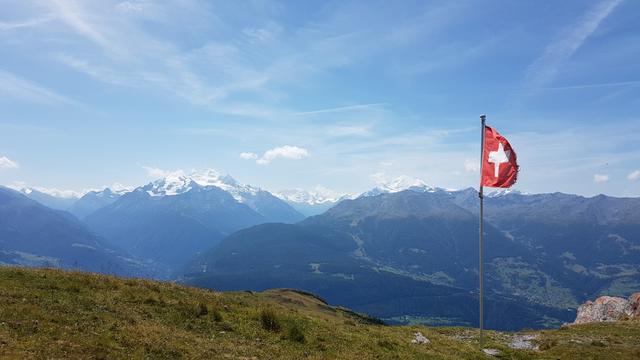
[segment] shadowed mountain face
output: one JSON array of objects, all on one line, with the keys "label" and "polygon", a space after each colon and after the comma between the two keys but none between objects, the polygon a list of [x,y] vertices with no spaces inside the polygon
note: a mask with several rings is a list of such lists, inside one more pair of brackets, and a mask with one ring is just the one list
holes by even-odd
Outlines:
[{"label": "shadowed mountain face", "polygon": [[[485,214],[487,221],[500,228],[507,237],[527,248],[528,257],[518,259],[512,256],[490,264],[496,269],[498,283],[507,286],[506,291],[513,287],[521,287],[509,291],[519,291],[529,296],[540,297],[545,290],[546,294],[540,301],[574,307],[585,300],[602,294],[626,296],[640,288],[640,198],[614,198],[601,195],[592,198],[556,193],[552,194],[526,195],[516,194],[487,198]],[[527,284],[551,284],[532,288]],[[469,206],[470,211],[477,212],[477,206]],[[514,274],[521,275],[514,278]]]},{"label": "shadowed mountain face", "polygon": [[[344,305],[396,322],[421,322],[433,324],[475,324],[477,320],[477,216],[470,210],[456,204],[456,197],[447,191],[421,192],[406,191],[343,201],[325,213],[294,225],[267,224],[240,231],[230,236],[192,263],[186,276],[187,283],[224,290],[251,289],[257,290],[272,287],[294,287],[318,293],[333,303]],[[527,244],[515,241],[491,224],[486,224],[486,261],[490,266],[487,314],[488,326],[499,328],[544,327],[571,320],[574,312],[568,311],[565,302],[573,295],[540,269],[537,260]],[[529,279],[537,282],[528,285],[536,296],[529,297],[521,293],[520,282],[526,283]],[[546,283],[539,283],[535,276],[550,277]],[[512,263],[524,268],[521,272]]]},{"label": "shadowed mountain face", "polygon": [[103,191],[90,191],[84,195],[70,206],[68,210],[70,212],[80,219],[82,219],[88,215],[99,209],[111,204],[117,200],[123,193],[113,191],[106,187]]},{"label": "shadowed mountain face", "polygon": [[152,275],[138,262],[124,252],[112,246],[101,238],[92,233],[69,213],[48,208],[34,201],[15,191],[0,186],[0,263],[30,266],[47,266],[129,276],[148,276]]},{"label": "shadowed mountain face", "polygon": [[69,209],[75,202],[79,198],[75,197],[68,197],[54,196],[50,194],[33,189],[29,188],[26,188],[19,191],[27,197],[38,202],[43,205],[53,209],[64,210]]},{"label": "shadowed mountain face", "polygon": [[263,217],[245,205],[237,203],[229,194],[215,187],[203,188],[196,185],[190,191],[178,196],[169,196],[155,197],[146,193],[143,188],[124,195],[117,201],[89,215],[85,221],[93,230],[102,235],[114,244],[123,248],[138,256],[166,264],[171,267],[179,265],[199,252],[212,246],[227,234],[236,230],[263,222]]},{"label": "shadowed mountain face", "polygon": [[[95,231],[117,245],[142,258],[149,259],[165,265],[171,270],[182,267],[187,260],[214,245],[225,236],[240,229],[271,221],[300,221],[303,217],[283,201],[264,191],[250,187],[237,185],[231,178],[210,177],[198,183],[189,176],[178,175],[173,178],[163,179],[139,188],[122,196],[113,203],[94,212],[85,218],[85,222]],[[220,181],[219,185],[207,185],[206,181]]]}]

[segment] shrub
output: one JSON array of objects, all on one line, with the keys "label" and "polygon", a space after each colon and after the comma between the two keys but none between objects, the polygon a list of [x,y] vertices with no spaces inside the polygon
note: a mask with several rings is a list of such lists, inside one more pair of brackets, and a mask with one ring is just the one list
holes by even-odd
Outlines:
[{"label": "shrub", "polygon": [[260,318],[261,322],[264,329],[269,331],[276,332],[280,331],[281,326],[278,318],[274,310],[270,309],[264,309],[261,311]]},{"label": "shrub", "polygon": [[293,341],[301,343],[305,343],[305,337],[304,332],[301,326],[294,322],[288,329],[286,338]]},{"label": "shrub", "polygon": [[598,340],[592,340],[591,345],[594,346],[601,347],[605,347],[608,345],[602,341]]},{"label": "shrub", "polygon": [[378,340],[377,344],[378,346],[387,350],[393,350],[395,347],[396,343],[393,342],[388,340]]},{"label": "shrub", "polygon": [[229,324],[225,322],[220,322],[216,324],[216,325],[219,330],[227,332],[231,332],[234,331],[233,327]]},{"label": "shrub", "polygon": [[212,311],[212,316],[214,321],[217,322],[221,322],[223,319],[222,315],[218,308],[216,307],[214,307]]},{"label": "shrub", "polygon": [[552,348],[553,347],[557,346],[557,341],[554,339],[545,339],[538,341],[539,349],[542,350],[548,350]]},{"label": "shrub", "polygon": [[203,316],[208,314],[208,309],[207,305],[201,302],[198,304],[197,315],[198,317]]}]

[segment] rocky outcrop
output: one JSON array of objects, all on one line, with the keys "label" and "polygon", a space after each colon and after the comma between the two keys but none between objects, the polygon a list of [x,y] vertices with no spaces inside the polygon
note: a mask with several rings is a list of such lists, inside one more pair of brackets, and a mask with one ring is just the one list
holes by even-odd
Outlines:
[{"label": "rocky outcrop", "polygon": [[629,305],[630,317],[635,320],[640,320],[640,292],[636,292],[629,297]]},{"label": "rocky outcrop", "polygon": [[604,322],[626,320],[640,320],[640,292],[632,294],[628,299],[619,297],[603,296],[598,298],[594,301],[588,301],[579,307],[577,313],[577,317],[573,324],[580,324],[596,322]]}]

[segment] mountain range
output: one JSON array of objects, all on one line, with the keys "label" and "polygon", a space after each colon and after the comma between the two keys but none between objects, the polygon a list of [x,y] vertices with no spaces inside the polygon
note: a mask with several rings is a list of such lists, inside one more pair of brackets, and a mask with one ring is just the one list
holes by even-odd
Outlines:
[{"label": "mountain range", "polygon": [[139,260],[111,244],[103,238],[96,235],[69,213],[49,208],[11,189],[0,187],[0,264],[54,267],[68,269],[74,269],[127,276],[154,276],[153,272]]},{"label": "mountain range", "polygon": [[[295,190],[272,193],[253,186],[240,184],[231,177],[209,170],[189,173],[179,171],[129,191],[106,190],[90,192],[66,208],[69,212],[50,209],[5,188],[5,192],[39,209],[37,217],[24,213],[22,202],[5,200],[3,210],[10,215],[3,218],[2,254],[4,263],[53,266],[176,279],[189,284],[221,290],[262,290],[274,287],[296,288],[319,294],[333,304],[342,305],[383,318],[386,322],[473,325],[477,322],[477,261],[478,195],[473,188],[456,191],[432,187],[419,180],[403,177],[381,184],[359,196],[339,194],[320,188],[309,192]],[[502,329],[553,327],[571,320],[579,303],[602,294],[626,296],[640,288],[640,198],[587,197],[564,194],[522,194],[515,191],[499,191],[485,195],[487,326]],[[77,249],[89,249],[81,244],[97,249],[81,255],[93,260],[97,252],[104,261],[79,262]],[[41,249],[33,244],[62,241],[55,253],[48,244]],[[37,234],[28,232],[31,227],[39,229]],[[306,218],[302,213],[316,215]]]},{"label": "mountain range", "polygon": [[[271,287],[293,287],[317,293],[333,303],[340,304],[381,317],[390,322],[471,325],[477,321],[477,192],[473,189],[454,191],[416,186],[410,190],[380,193],[343,201],[323,214],[292,225],[265,224],[244,230],[230,236],[192,262],[184,281],[191,284],[225,290],[251,289],[259,290]],[[485,230],[488,300],[486,321],[489,327],[504,329],[556,326],[572,318],[579,303],[600,294],[628,295],[640,286],[640,199],[599,196],[591,198],[562,194],[527,195],[500,192],[487,197]]]},{"label": "mountain range", "polygon": [[306,216],[311,216],[320,214],[334,206],[342,200],[355,198],[357,195],[346,193],[340,193],[318,186],[312,190],[294,189],[277,191],[272,194],[285,201],[295,209]]}]

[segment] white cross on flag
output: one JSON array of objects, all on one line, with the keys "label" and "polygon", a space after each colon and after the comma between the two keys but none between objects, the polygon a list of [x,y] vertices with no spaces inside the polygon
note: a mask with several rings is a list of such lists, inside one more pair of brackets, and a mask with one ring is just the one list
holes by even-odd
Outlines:
[{"label": "white cross on flag", "polygon": [[481,186],[507,188],[513,185],[517,179],[518,169],[516,153],[506,139],[495,130],[489,126],[485,126],[485,130],[484,138],[481,177]]}]

